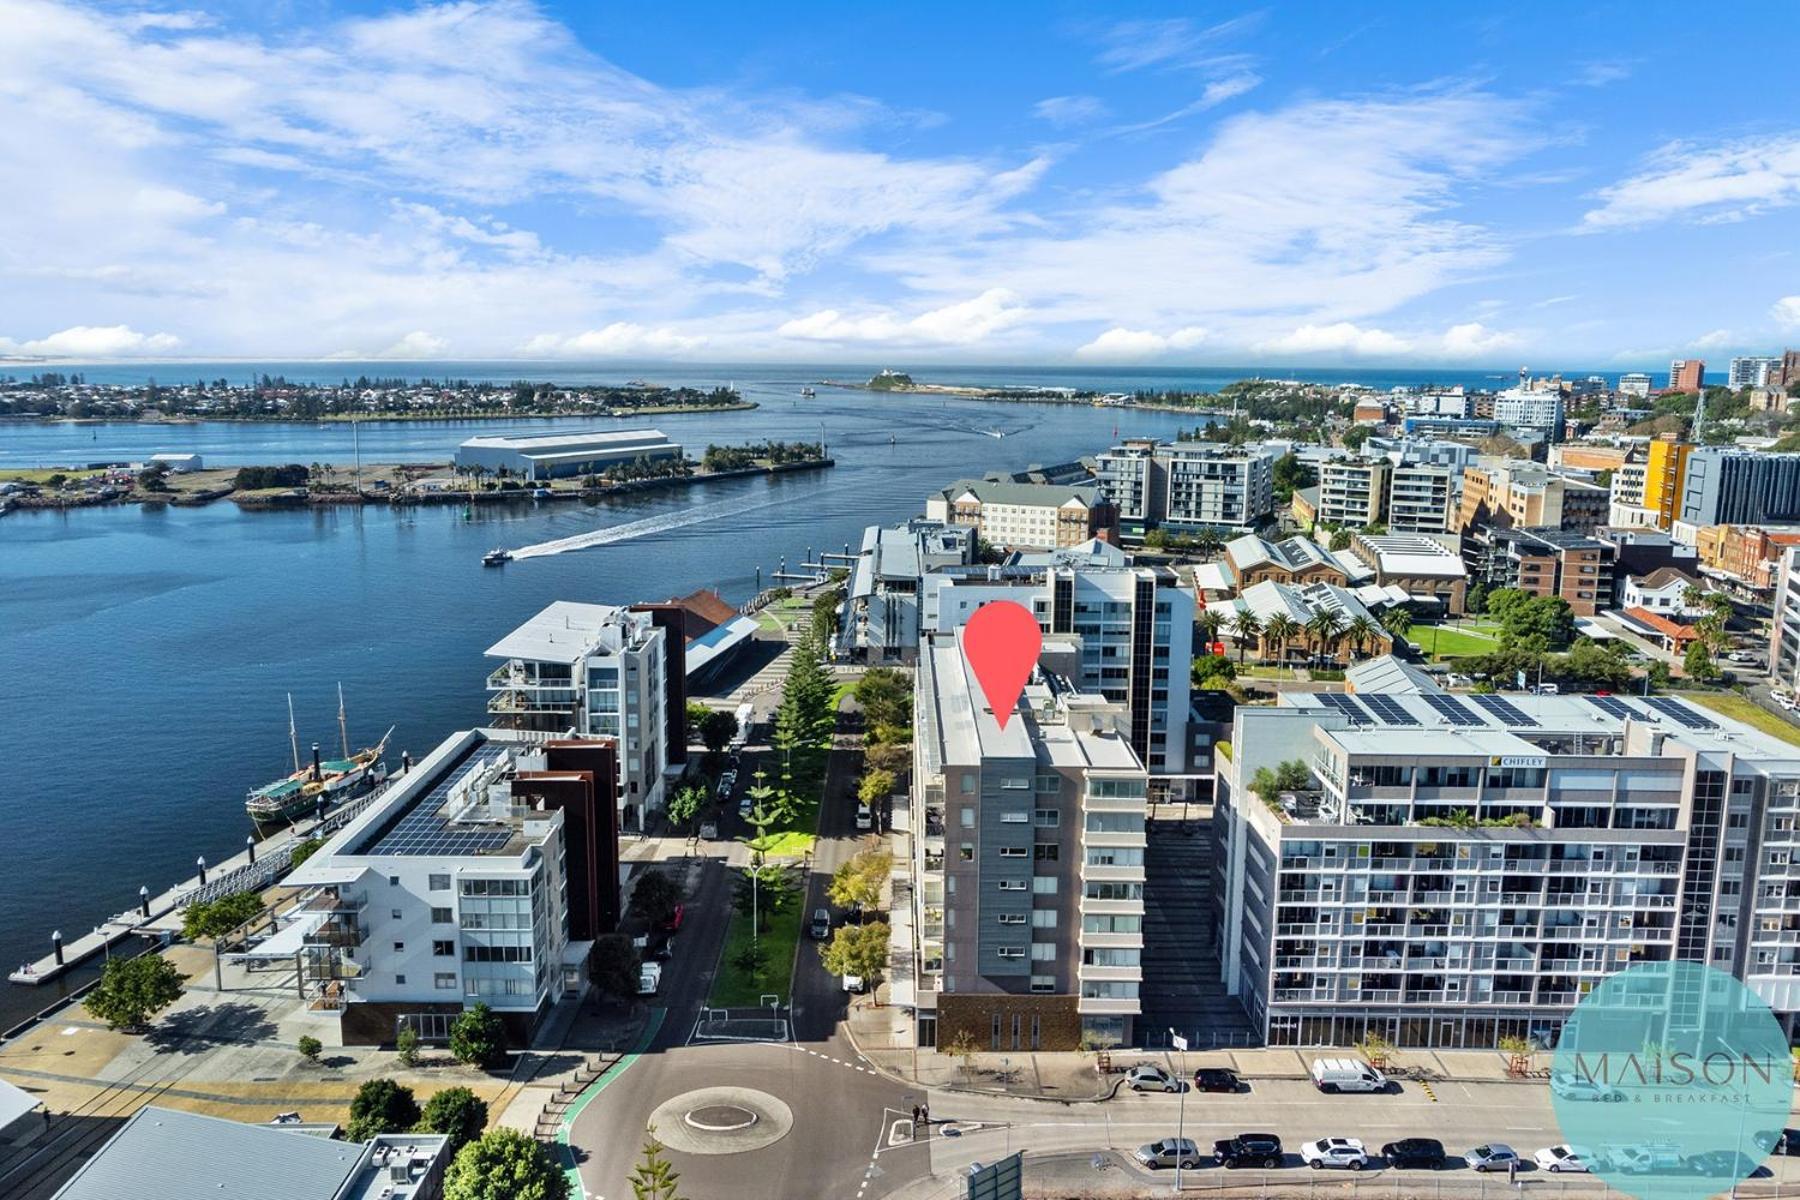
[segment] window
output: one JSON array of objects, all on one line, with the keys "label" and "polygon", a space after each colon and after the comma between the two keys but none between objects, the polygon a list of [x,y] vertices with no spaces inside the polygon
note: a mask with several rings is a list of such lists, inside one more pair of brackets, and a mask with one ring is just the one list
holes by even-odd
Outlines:
[{"label": "window", "polygon": [[1000,785],[1002,790],[1029,790],[1032,786],[1032,779],[1025,777],[1003,777]]},{"label": "window", "polygon": [[1040,828],[1053,828],[1058,827],[1060,820],[1059,810],[1052,808],[1038,808],[1034,810],[1033,824]]},{"label": "window", "polygon": [[1058,923],[1058,914],[1056,909],[1034,909],[1031,914],[1031,924],[1034,928],[1047,929],[1056,928]]},{"label": "window", "polygon": [[455,942],[448,940],[433,940],[433,955],[439,957],[455,957]]},{"label": "window", "polygon": [[961,861],[968,862],[973,860],[973,843],[960,843],[959,850],[959,857]]},{"label": "window", "polygon": [[446,873],[433,873],[428,876],[428,890],[433,891],[447,891],[450,887],[450,876]]},{"label": "window", "polygon": [[1025,891],[1027,886],[1025,880],[1000,880],[998,883],[998,889],[1002,891]]},{"label": "window", "polygon": [[406,974],[400,973],[395,975],[395,982],[397,986],[405,986],[407,981]]},{"label": "window", "polygon": [[403,915],[402,910],[398,908],[395,908],[390,910],[391,919],[397,921],[402,919]]},{"label": "window", "polygon": [[432,907],[431,912],[431,922],[435,924],[452,924],[454,920],[452,909],[445,907]]},{"label": "window", "polygon": [[1016,846],[1003,846],[998,848],[998,855],[1002,858],[1023,858],[1027,855],[1024,847]]},{"label": "window", "polygon": [[400,882],[400,877],[397,875],[392,875],[388,876],[388,886],[399,886]]},{"label": "window", "polygon": [[1047,993],[1054,992],[1056,988],[1056,980],[1054,975],[1034,975],[1030,976],[1030,990],[1035,993]]},{"label": "window", "polygon": [[1026,951],[1023,947],[1011,946],[1009,947],[1000,947],[995,951],[998,957],[1004,959],[1023,960],[1026,956]]},{"label": "window", "polygon": [[1003,811],[1000,815],[1001,823],[1020,824],[1028,823],[1031,819],[1031,814],[1023,810]]},{"label": "window", "polygon": [[457,975],[451,972],[434,973],[434,988],[441,990],[455,990],[457,983]]},{"label": "window", "polygon": [[973,828],[975,824],[975,810],[971,807],[961,807],[959,815],[960,823],[963,828]]},{"label": "window", "polygon": [[1017,913],[1004,913],[998,914],[997,923],[1003,925],[1022,925],[1026,923],[1026,918],[1025,914]]},{"label": "window", "polygon": [[1045,876],[1034,876],[1031,882],[1031,889],[1034,894],[1041,895],[1056,895],[1058,891],[1058,878],[1052,874]]},{"label": "window", "polygon": [[1058,861],[1060,857],[1060,846],[1056,843],[1036,843],[1033,848],[1033,856],[1036,861]]},{"label": "window", "polygon": [[405,949],[405,943],[401,941],[397,941],[393,943],[393,949],[395,953],[403,953]]},{"label": "window", "polygon": [[1054,962],[1057,956],[1057,948],[1054,942],[1034,942],[1031,946],[1031,959],[1036,962]]}]

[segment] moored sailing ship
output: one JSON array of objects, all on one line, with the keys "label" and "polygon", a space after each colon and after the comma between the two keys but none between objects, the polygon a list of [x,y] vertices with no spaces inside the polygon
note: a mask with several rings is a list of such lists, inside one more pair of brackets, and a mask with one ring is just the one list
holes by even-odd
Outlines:
[{"label": "moored sailing ship", "polygon": [[245,803],[246,810],[257,823],[287,822],[302,815],[320,810],[322,806],[337,804],[383,783],[387,774],[383,756],[392,728],[375,745],[351,752],[341,686],[338,716],[343,749],[343,758],[322,760],[318,743],[313,744],[310,764],[301,760],[290,694],[290,741],[295,769],[287,776],[249,791]]}]

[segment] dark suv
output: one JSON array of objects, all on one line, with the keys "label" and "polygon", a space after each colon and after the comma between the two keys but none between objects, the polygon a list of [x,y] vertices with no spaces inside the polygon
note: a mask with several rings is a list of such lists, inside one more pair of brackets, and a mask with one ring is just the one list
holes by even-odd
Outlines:
[{"label": "dark suv", "polygon": [[1381,1150],[1382,1157],[1390,1167],[1400,1168],[1441,1169],[1446,1163],[1446,1154],[1440,1141],[1427,1138],[1409,1138],[1384,1145]]},{"label": "dark suv", "polygon": [[1281,1166],[1283,1152],[1280,1140],[1276,1135],[1267,1133],[1242,1133],[1232,1138],[1217,1140],[1214,1145],[1214,1158],[1217,1163],[1228,1168],[1259,1166],[1272,1169]]},{"label": "dark suv", "polygon": [[1239,1078],[1232,1070],[1224,1068],[1201,1068],[1194,1073],[1194,1083],[1196,1091],[1218,1093],[1236,1093],[1243,1089]]}]

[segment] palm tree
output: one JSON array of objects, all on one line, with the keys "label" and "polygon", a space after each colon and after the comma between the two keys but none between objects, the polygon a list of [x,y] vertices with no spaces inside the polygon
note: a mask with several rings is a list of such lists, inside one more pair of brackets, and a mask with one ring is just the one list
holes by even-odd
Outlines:
[{"label": "palm tree", "polygon": [[1359,614],[1350,620],[1345,629],[1344,634],[1352,644],[1358,657],[1364,656],[1367,645],[1376,636],[1377,626],[1367,615]]},{"label": "palm tree", "polygon": [[1320,609],[1305,625],[1306,630],[1315,640],[1316,651],[1320,657],[1333,657],[1333,651],[1345,627],[1345,618],[1340,610],[1334,609]]},{"label": "palm tree", "polygon": [[1210,559],[1216,557],[1223,545],[1223,540],[1219,532],[1209,527],[1200,530],[1194,537],[1194,542],[1197,550],[1205,558]]},{"label": "palm tree", "polygon": [[1396,607],[1391,609],[1382,616],[1382,623],[1385,629],[1396,638],[1404,639],[1412,626],[1412,618],[1410,613],[1406,608]]},{"label": "palm tree", "polygon": [[1218,640],[1218,636],[1225,619],[1222,613],[1215,610],[1208,609],[1202,611],[1196,618],[1195,624],[1201,630],[1208,653],[1211,654],[1211,645]]},{"label": "palm tree", "polygon": [[1284,613],[1276,613],[1265,622],[1263,630],[1267,643],[1275,648],[1275,653],[1278,663],[1284,659],[1287,642],[1302,630],[1300,624]]},{"label": "palm tree", "polygon": [[1236,612],[1232,619],[1233,636],[1237,640],[1239,653],[1239,662],[1242,666],[1248,646],[1264,632],[1264,624],[1252,609],[1245,608]]},{"label": "palm tree", "polygon": [[1690,584],[1683,589],[1682,596],[1682,603],[1684,608],[1690,610],[1700,609],[1708,605],[1707,594],[1698,584]]}]

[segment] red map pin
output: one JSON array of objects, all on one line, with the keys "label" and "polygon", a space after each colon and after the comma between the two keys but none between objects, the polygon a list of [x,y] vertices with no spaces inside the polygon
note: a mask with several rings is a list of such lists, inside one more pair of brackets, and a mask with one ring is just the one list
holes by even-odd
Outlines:
[{"label": "red map pin", "polygon": [[1042,639],[1038,622],[1030,610],[1011,601],[994,601],[980,606],[967,622],[963,642],[965,656],[1001,729],[1005,729],[1040,654]]}]

